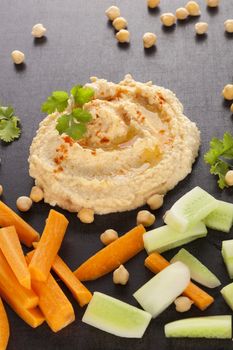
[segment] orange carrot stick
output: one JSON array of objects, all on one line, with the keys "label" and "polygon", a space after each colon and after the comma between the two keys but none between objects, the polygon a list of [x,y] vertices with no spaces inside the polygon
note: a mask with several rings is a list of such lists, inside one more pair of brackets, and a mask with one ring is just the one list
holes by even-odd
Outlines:
[{"label": "orange carrot stick", "polygon": [[[32,280],[32,287],[39,297],[39,306],[45,317],[46,321],[51,329],[56,332],[62,329],[75,320],[75,316],[73,308],[71,304],[55,280],[50,273],[46,282]],[[26,255],[29,261],[33,258],[33,256],[36,251],[32,251]]]},{"label": "orange carrot stick", "polygon": [[0,202],[0,226],[2,227],[11,226],[15,226],[17,232],[20,240],[23,244],[24,243],[26,246],[31,247],[33,241],[38,241],[40,237],[38,233],[27,223],[18,215],[11,209],[5,204],[1,201]]},{"label": "orange carrot stick", "polygon": [[145,228],[141,225],[139,225],[104,248],[99,251],[94,255],[87,260],[78,268],[74,272],[75,276],[81,281],[94,280],[114,270],[122,264],[130,259],[142,250],[144,249],[143,239],[143,235],[145,232]]},{"label": "orange carrot stick", "polygon": [[[185,290],[184,289],[183,295],[184,295],[190,298],[199,309],[203,311],[204,310],[214,302],[214,298],[208,294],[203,290],[194,284],[195,283],[190,282]],[[151,254],[145,259],[145,266],[154,273],[158,273],[169,265],[170,265],[170,263],[158,253],[156,252],[155,252]]]},{"label": "orange carrot stick", "polygon": [[[52,268],[71,292],[72,292],[73,296],[78,302],[81,307],[89,303],[92,297],[92,293],[81,283],[67,265],[62,259],[59,255],[57,255],[53,263]],[[36,248],[38,246],[38,242],[34,242],[32,247]]]},{"label": "orange carrot stick", "polygon": [[31,289],[31,281],[30,274],[28,268],[18,236],[14,226],[11,226],[0,229],[0,247],[7,261],[14,273],[20,284],[26,288]]},{"label": "orange carrot stick", "polygon": [[38,297],[33,290],[24,288],[19,282],[10,267],[2,252],[0,251],[0,286],[2,291],[5,291],[11,294],[17,299],[19,300],[20,305],[24,308],[33,308],[38,305],[39,298]]},{"label": "orange carrot stick", "polygon": [[53,262],[61,245],[63,239],[65,234],[68,223],[68,221],[65,216],[54,210],[50,210],[50,211],[43,233],[39,242],[36,250],[29,265],[29,269],[32,279],[45,282],[47,279]]},{"label": "orange carrot stick", "polygon": [[7,347],[8,342],[10,333],[8,318],[3,304],[1,298],[0,299],[0,350],[5,350]]}]

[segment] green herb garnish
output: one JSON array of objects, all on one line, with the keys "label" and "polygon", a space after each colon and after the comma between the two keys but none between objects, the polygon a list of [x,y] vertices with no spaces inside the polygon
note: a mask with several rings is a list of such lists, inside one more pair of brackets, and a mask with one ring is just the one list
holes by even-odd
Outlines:
[{"label": "green herb garnish", "polygon": [[14,109],[10,106],[6,107],[0,106],[0,140],[4,141],[5,142],[11,142],[15,139],[19,138],[21,131],[18,125],[20,121],[18,117],[14,115]]},{"label": "green herb garnish", "polygon": [[92,115],[87,111],[82,108],[84,104],[92,100],[94,94],[94,90],[89,87],[84,87],[80,85],[76,85],[70,90],[71,96],[69,96],[67,92],[63,91],[57,91],[53,92],[51,96],[42,104],[41,111],[49,114],[56,111],[61,112],[65,111],[68,105],[68,101],[72,95],[74,102],[74,107],[70,114],[63,114],[57,119],[57,123],[56,128],[60,135],[64,133],[69,136],[75,140],[81,139],[87,131],[86,124],[92,120]]},{"label": "green herb garnish", "polygon": [[210,169],[210,173],[218,176],[218,186],[222,189],[228,186],[225,181],[225,176],[228,170],[233,169],[233,164],[229,163],[228,160],[233,160],[233,136],[228,132],[226,132],[221,140],[217,138],[213,138],[210,142],[210,148],[208,152],[204,156],[205,162],[211,165]]}]

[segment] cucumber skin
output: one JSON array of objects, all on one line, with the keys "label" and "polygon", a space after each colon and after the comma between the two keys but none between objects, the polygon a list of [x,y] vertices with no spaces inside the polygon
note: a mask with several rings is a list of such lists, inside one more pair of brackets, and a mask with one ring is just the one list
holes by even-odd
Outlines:
[{"label": "cucumber skin", "polygon": [[230,283],[220,290],[220,292],[222,295],[222,296],[229,307],[233,310],[233,283]]},{"label": "cucumber skin", "polygon": [[171,259],[171,263],[178,261],[180,261],[187,265],[190,271],[191,277],[193,280],[209,288],[215,288],[221,285],[221,283],[217,277],[203,264],[194,256],[186,250],[183,248]]},{"label": "cucumber skin", "polygon": [[225,315],[223,316],[214,316],[200,317],[184,319],[172,322],[165,325],[164,329],[166,337],[185,338],[200,338],[232,339],[232,334],[231,315]]},{"label": "cucumber skin", "polygon": [[[165,215],[164,221],[168,226],[173,227],[176,231],[181,232],[185,232],[190,227],[194,225],[198,222],[202,220],[210,214],[214,210],[218,207],[218,201],[212,196],[201,188],[197,186],[188,192],[177,201],[174,204],[171,208]],[[183,208],[187,202],[190,208],[189,202],[196,200],[195,205],[196,209],[190,216],[190,212],[186,215],[184,208]],[[205,205],[201,206],[201,200],[205,201]]]},{"label": "cucumber skin", "polygon": [[[217,209],[216,209],[205,218],[204,222],[206,226],[212,229],[227,233],[229,233],[233,223],[233,204],[218,200],[219,205]],[[224,213],[228,212],[226,215]]]},{"label": "cucumber skin", "polygon": [[[121,301],[117,299],[102,293],[98,292],[94,292],[93,296],[83,316],[82,321],[87,324],[97,328],[101,330],[120,337],[131,338],[142,338],[143,335],[151,319],[151,315],[147,312],[136,307]],[[129,311],[129,314],[126,313]]]},{"label": "cucumber skin", "polygon": [[222,241],[222,251],[221,249],[222,256],[228,272],[230,278],[232,279],[233,277],[233,240],[229,240],[225,241]]},{"label": "cucumber skin", "polygon": [[206,226],[202,223],[198,223],[195,227],[191,228],[189,232],[181,233],[175,231],[171,228],[166,225],[152,230],[147,232],[143,236],[144,246],[148,254],[149,254],[155,251],[162,253],[166,251],[188,243],[199,238],[205,237],[207,235],[207,231]]}]

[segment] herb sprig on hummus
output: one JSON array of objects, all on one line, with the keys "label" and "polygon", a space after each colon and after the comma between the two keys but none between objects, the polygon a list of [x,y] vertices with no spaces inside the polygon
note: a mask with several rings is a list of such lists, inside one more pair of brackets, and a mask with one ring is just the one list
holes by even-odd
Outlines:
[{"label": "herb sprig on hummus", "polygon": [[228,161],[233,159],[233,136],[228,132],[226,132],[221,140],[217,138],[213,138],[210,142],[210,147],[209,151],[205,154],[204,159],[206,163],[210,164],[210,173],[219,176],[218,183],[219,187],[222,189],[229,186],[228,185],[225,180],[225,176],[228,171],[233,168],[233,165]]},{"label": "herb sprig on hummus", "polygon": [[4,141],[5,142],[11,142],[15,139],[19,138],[21,132],[19,127],[18,124],[21,120],[16,116],[15,115],[13,107],[9,106],[8,107],[0,106],[0,140]]},{"label": "herb sprig on hummus", "polygon": [[80,85],[77,85],[72,88],[70,92],[70,97],[67,92],[63,91],[54,91],[42,105],[41,110],[46,113],[50,114],[56,111],[61,113],[65,111],[69,105],[69,101],[72,101],[72,108],[71,112],[62,114],[57,120],[56,130],[58,131],[60,135],[64,133],[69,136],[74,140],[77,140],[82,138],[87,131],[86,124],[92,120],[92,115],[87,111],[83,109],[84,104],[85,104],[92,100],[94,94],[94,90],[90,87],[84,87]]}]

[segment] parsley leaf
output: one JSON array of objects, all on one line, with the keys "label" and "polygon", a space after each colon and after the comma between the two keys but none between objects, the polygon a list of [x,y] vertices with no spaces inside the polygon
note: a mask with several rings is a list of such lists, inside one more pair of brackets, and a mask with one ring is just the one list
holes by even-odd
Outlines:
[{"label": "parsley leaf", "polygon": [[228,186],[225,181],[225,176],[228,170],[233,168],[233,166],[227,161],[233,159],[233,136],[227,131],[224,135],[222,140],[214,138],[210,141],[210,148],[208,152],[204,155],[204,159],[206,163],[210,164],[210,173],[218,176],[218,184],[221,189],[223,189]]},{"label": "parsley leaf", "polygon": [[19,124],[20,120],[18,117],[14,116],[14,109],[10,106],[8,107],[0,106],[0,140],[4,141],[5,142],[11,142],[15,139],[19,138],[21,132],[19,127],[18,126],[18,122]]},{"label": "parsley leaf", "polygon": [[82,106],[86,103],[87,103],[92,100],[92,99],[94,95],[94,90],[90,87],[84,87],[80,85],[76,85],[78,86],[74,86],[71,90],[71,94],[73,95],[75,103],[76,104],[80,106]]},{"label": "parsley leaf", "polygon": [[41,107],[41,111],[50,114],[56,111],[56,110],[59,112],[63,112],[66,108],[68,106],[68,102],[69,96],[67,92],[63,91],[54,91],[51,96],[50,96],[46,99],[48,100],[44,102]]}]

